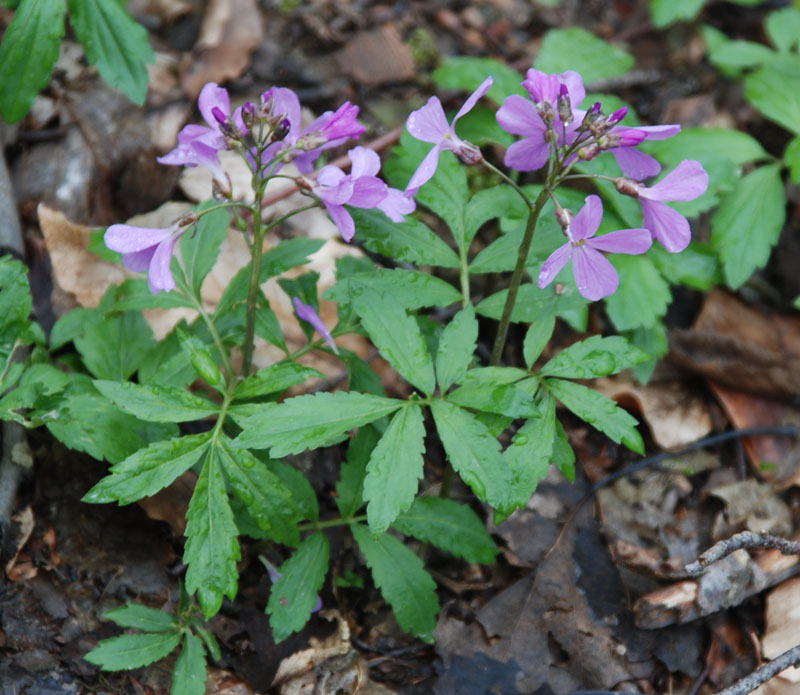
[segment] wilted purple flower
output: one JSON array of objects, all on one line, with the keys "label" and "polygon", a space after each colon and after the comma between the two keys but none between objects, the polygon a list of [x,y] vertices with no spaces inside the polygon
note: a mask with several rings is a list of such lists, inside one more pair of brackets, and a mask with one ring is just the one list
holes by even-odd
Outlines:
[{"label": "wilted purple flower", "polygon": [[629,229],[616,231],[599,237],[594,237],[602,220],[603,209],[601,199],[595,195],[591,195],[586,198],[585,205],[566,226],[565,233],[569,242],[555,250],[543,264],[538,280],[538,287],[543,288],[550,284],[562,268],[572,259],[574,276],[578,290],[586,298],[595,301],[615,293],[619,283],[619,278],[616,270],[600,251],[616,253],[639,254],[646,252],[652,244],[652,237],[647,229]]},{"label": "wilted purple flower", "polygon": [[350,214],[343,206],[348,205],[367,209],[377,207],[395,221],[402,221],[402,215],[414,210],[414,203],[397,192],[392,193],[385,183],[376,176],[380,168],[380,157],[372,150],[359,146],[348,152],[352,165],[349,175],[333,165],[324,166],[319,172],[312,190],[322,201],[345,241],[351,241],[355,232],[355,224]]},{"label": "wilted purple flower", "polygon": [[104,237],[105,244],[110,249],[121,253],[125,266],[131,270],[139,272],[148,271],[148,285],[151,292],[157,294],[162,291],[171,291],[175,285],[170,267],[175,245],[178,240],[189,227],[176,224],[166,229],[141,228],[116,223],[108,228]]},{"label": "wilted purple flower", "polygon": [[705,192],[708,186],[708,175],[699,162],[694,160],[683,160],[677,167],[658,183],[648,188],[639,183],[624,179],[617,179],[617,189],[621,192],[638,198],[642,204],[644,219],[644,225],[654,237],[671,253],[680,252],[688,246],[691,238],[691,230],[687,219],[663,201],[685,201],[694,200]]},{"label": "wilted purple flower", "polygon": [[412,136],[424,142],[434,143],[434,146],[422,161],[406,186],[406,193],[413,194],[434,175],[441,150],[450,150],[460,157],[471,162],[480,161],[479,157],[480,153],[475,146],[460,139],[455,132],[455,124],[463,116],[473,109],[479,99],[487,93],[493,83],[493,77],[487,77],[481,85],[471,94],[457,113],[449,125],[439,97],[432,96],[425,106],[412,112],[407,119],[407,129]]},{"label": "wilted purple flower", "polygon": [[324,339],[335,353],[338,354],[338,349],[331,334],[315,310],[313,306],[303,303],[298,297],[294,297],[293,302],[297,316],[302,320],[308,322]]}]

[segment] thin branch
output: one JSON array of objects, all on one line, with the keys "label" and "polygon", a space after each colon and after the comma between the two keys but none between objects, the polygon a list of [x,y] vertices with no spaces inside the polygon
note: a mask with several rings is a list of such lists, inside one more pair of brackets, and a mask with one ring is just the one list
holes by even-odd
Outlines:
[{"label": "thin branch", "polygon": [[684,567],[688,574],[694,577],[702,574],[707,566],[724,558],[737,550],[757,547],[778,550],[785,555],[800,555],[800,542],[792,541],[787,539],[766,534],[758,534],[747,531],[743,531],[717,543],[699,556],[698,560]]},{"label": "thin branch", "polygon": [[760,667],[750,674],[733,685],[719,692],[717,695],[746,695],[768,681],[776,675],[791,666],[796,666],[800,665],[800,645],[796,645],[776,658]]}]

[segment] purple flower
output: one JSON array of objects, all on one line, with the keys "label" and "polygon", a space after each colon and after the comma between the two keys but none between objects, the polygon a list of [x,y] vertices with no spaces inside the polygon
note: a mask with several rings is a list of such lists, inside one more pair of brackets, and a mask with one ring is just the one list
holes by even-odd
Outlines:
[{"label": "purple flower", "polygon": [[351,241],[355,232],[355,224],[349,212],[343,206],[348,205],[367,209],[379,207],[394,220],[400,215],[400,222],[405,211],[410,212],[414,208],[398,200],[396,194],[390,194],[390,190],[385,183],[376,176],[380,168],[380,157],[372,150],[360,146],[348,151],[352,164],[350,174],[346,174],[337,167],[330,165],[323,167],[319,172],[312,190],[322,201],[345,241]]},{"label": "purple flower", "polygon": [[705,192],[708,186],[708,175],[699,162],[694,160],[683,160],[674,170],[658,183],[648,188],[641,184],[623,179],[617,183],[617,187],[621,192],[638,197],[642,205],[644,217],[644,225],[666,250],[672,253],[680,252],[688,246],[691,238],[691,229],[687,219],[663,201],[687,201],[696,199]]},{"label": "purple flower", "polygon": [[357,139],[366,131],[366,127],[356,120],[360,108],[347,101],[335,112],[327,111],[303,129],[296,144],[303,147],[311,146],[311,149],[296,155],[293,160],[299,171],[304,174],[310,173],[313,169],[313,164],[323,151],[340,146],[350,139]]},{"label": "purple flower", "polygon": [[302,320],[308,322],[324,339],[335,353],[338,354],[338,349],[331,334],[315,310],[313,306],[303,303],[298,297],[294,297],[293,302],[297,316]]},{"label": "purple flower", "polygon": [[150,290],[154,295],[162,291],[171,291],[175,286],[170,266],[176,242],[189,227],[181,227],[177,224],[165,229],[140,228],[121,224],[109,226],[104,237],[105,245],[110,249],[121,253],[126,267],[137,272],[149,271],[148,284]]},{"label": "purple flower", "polygon": [[568,242],[553,252],[543,265],[537,283],[539,288],[543,288],[550,284],[562,268],[572,259],[574,276],[578,290],[586,298],[595,301],[615,293],[619,283],[619,278],[616,270],[600,251],[616,253],[639,254],[646,252],[652,244],[652,239],[649,231],[645,229],[629,229],[616,231],[599,237],[595,237],[601,221],[603,212],[602,203],[598,196],[592,194],[586,198],[586,203],[576,216],[570,221],[565,230]]},{"label": "purple flower", "polygon": [[407,129],[412,136],[424,142],[435,143],[433,147],[420,164],[405,188],[406,192],[412,195],[434,175],[441,150],[450,150],[461,157],[469,159],[476,157],[475,146],[460,139],[455,132],[455,123],[475,106],[477,102],[489,90],[493,83],[493,77],[488,77],[467,99],[450,124],[448,124],[442,105],[438,97],[431,97],[425,106],[412,112],[407,119]]},{"label": "purple flower", "polygon": [[638,127],[622,126],[615,126],[610,132],[610,136],[620,138],[620,143],[616,148],[609,150],[614,156],[624,175],[639,181],[657,175],[661,169],[660,163],[652,157],[635,149],[636,145],[646,139],[655,140],[663,140],[675,135],[681,131],[681,125],[663,125],[659,126],[642,126]]}]

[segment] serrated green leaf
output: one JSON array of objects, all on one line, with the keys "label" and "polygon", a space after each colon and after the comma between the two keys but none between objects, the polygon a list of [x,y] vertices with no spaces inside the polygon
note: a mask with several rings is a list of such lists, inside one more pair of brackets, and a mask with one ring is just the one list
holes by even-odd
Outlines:
[{"label": "serrated green leaf", "polygon": [[520,73],[507,65],[495,59],[460,56],[448,57],[433,73],[432,77],[435,83],[442,88],[473,92],[489,75],[495,79],[487,95],[494,103],[501,104],[506,97],[515,94],[524,95],[525,91],[521,85],[524,78]]},{"label": "serrated green leaf", "polygon": [[529,369],[533,368],[534,364],[541,354],[544,348],[549,342],[555,328],[555,315],[545,312],[529,328],[523,342],[523,355],[525,362]]},{"label": "serrated green leaf", "polygon": [[[201,215],[196,229],[186,233],[182,237],[180,243],[183,266],[188,284],[195,296],[199,298],[202,283],[215,264],[218,257],[221,244],[227,237],[230,215],[229,211],[224,209],[218,209]],[[195,207],[196,211],[201,212],[205,209],[216,205],[216,201],[212,200]]]},{"label": "serrated green leaf", "polygon": [[650,11],[653,24],[656,28],[662,29],[678,21],[683,21],[692,20],[698,15],[704,4],[705,0],[650,0]]},{"label": "serrated green leaf", "polygon": [[150,45],[146,29],[131,18],[121,4],[104,0],[68,0],[69,20],[79,41],[83,44],[88,62],[97,67],[101,77],[113,87],[122,90],[135,104],[142,105],[145,100],[149,78],[146,63],[155,63],[155,55]]},{"label": "serrated green leaf", "polygon": [[361,427],[350,443],[345,463],[340,468],[340,479],[336,485],[336,503],[343,519],[351,519],[364,504],[362,494],[367,465],[371,454],[381,437],[381,433],[373,426]]},{"label": "serrated green leaf", "polygon": [[737,167],[769,156],[757,140],[745,132],[724,128],[686,128],[675,136],[659,141],[649,141],[647,145],[648,152],[657,158],[666,168],[676,166],[685,159],[697,159],[703,164],[708,156],[724,157]]},{"label": "serrated green leaf", "polygon": [[271,457],[277,458],[326,445],[354,428],[365,425],[393,412],[404,405],[403,401],[365,394],[340,392],[320,393],[292,398],[251,417],[242,423],[244,430],[234,442],[238,447],[262,449],[270,448]]},{"label": "serrated green leaf", "polygon": [[111,467],[111,475],[104,478],[82,497],[82,501],[89,503],[106,503],[117,501],[123,505],[154,494],[173,482],[176,478],[196,463],[207,452],[211,433],[202,433],[154,443],[134,453],[123,461]]},{"label": "serrated green leaf", "polygon": [[650,360],[640,363],[633,368],[633,372],[640,383],[646,386],[660,358],[667,354],[669,348],[666,328],[663,323],[659,322],[647,328],[640,327],[631,332],[627,336],[631,343],[635,345],[651,356]]},{"label": "serrated green leaf", "polygon": [[170,695],[205,695],[207,675],[204,642],[197,636],[188,632],[185,637],[182,649],[174,667]]},{"label": "serrated green leaf", "polygon": [[270,472],[274,474],[289,491],[299,513],[298,520],[308,520],[317,521],[319,517],[319,510],[316,493],[305,475],[298,469],[286,462],[272,459],[265,462]]},{"label": "serrated green leaf", "polygon": [[279,569],[281,576],[272,586],[266,611],[269,616],[275,642],[279,643],[305,626],[316,603],[328,569],[329,557],[329,544],[325,535],[318,531],[303,541],[292,555]]},{"label": "serrated green leaf", "polygon": [[800,56],[793,56],[797,67],[793,69],[793,65],[784,65],[775,60],[749,75],[745,79],[745,98],[767,118],[779,124],[796,135],[800,135]]},{"label": "serrated green leaf", "polygon": [[372,209],[368,210],[348,208],[356,224],[356,236],[369,250],[399,261],[414,263],[420,265],[431,265],[452,268],[459,267],[459,259],[455,252],[426,225],[415,218],[409,216],[404,223],[394,223],[381,211]]},{"label": "serrated green leaf", "polygon": [[186,328],[185,324],[180,324],[165,338],[158,342],[152,351],[145,356],[139,366],[138,373],[139,384],[156,384],[164,387],[185,388],[197,378],[195,370],[187,358],[178,335],[178,328]]},{"label": "serrated green leaf", "polygon": [[64,17],[66,8],[63,0],[23,0],[5,32],[0,49],[0,73],[3,77],[0,87],[0,111],[7,122],[16,123],[27,113],[39,90],[48,84],[53,67],[59,55],[59,47],[65,30]]},{"label": "serrated green leaf", "polygon": [[800,135],[790,141],[787,145],[783,156],[784,162],[789,166],[789,175],[792,182],[796,184],[800,184]]},{"label": "serrated green leaf", "polygon": [[636,430],[637,420],[617,405],[614,401],[591,389],[576,383],[559,379],[546,379],[545,382],[553,394],[557,398],[571,411],[590,425],[607,435],[612,441],[623,444],[637,453],[644,455],[644,444],[640,433]]},{"label": "serrated green leaf", "polygon": [[512,367],[496,367],[477,367],[468,371],[459,382],[464,386],[474,386],[489,387],[517,382],[530,376],[525,370]]},{"label": "serrated green leaf", "polygon": [[111,621],[124,628],[136,628],[145,632],[164,632],[178,629],[179,625],[175,617],[161,610],[130,601],[125,605],[103,613],[103,618]]},{"label": "serrated green leaf", "polygon": [[238,573],[236,564],[241,558],[237,529],[228,499],[222,472],[222,465],[216,451],[211,451],[207,457],[190,502],[187,514],[186,540],[183,561],[188,567],[185,580],[186,590],[190,593],[196,592],[206,620],[216,614],[221,606],[224,595],[233,600],[237,592]]},{"label": "serrated green leaf", "polygon": [[[586,306],[588,300],[582,297],[574,287],[568,287],[560,295],[556,295],[553,285],[544,289],[540,289],[530,282],[520,285],[511,318],[512,322],[520,322],[533,323],[543,315],[560,315],[561,313]],[[481,301],[476,307],[476,313],[499,320],[503,312],[508,290],[502,290]]]},{"label": "serrated green leaf", "polygon": [[430,274],[418,271],[396,268],[398,269],[378,269],[365,273],[357,273],[340,280],[335,286],[326,291],[325,298],[342,303],[350,301],[350,282],[368,287],[375,292],[389,293],[403,308],[411,310],[432,306],[444,307],[461,300],[461,293],[449,283]]},{"label": "serrated green leaf", "polygon": [[303,382],[311,378],[323,378],[323,374],[317,370],[294,362],[286,361],[271,365],[267,368],[258,371],[239,383],[234,393],[234,399],[248,399],[275,393],[281,393],[290,387]]},{"label": "serrated green leaf", "polygon": [[800,48],[800,7],[795,6],[776,10],[770,13],[765,20],[764,28],[770,40],[779,51],[786,52]]},{"label": "serrated green leaf", "polygon": [[785,220],[786,210],[786,199],[778,165],[759,167],[746,175],[723,201],[711,221],[712,230],[711,245],[720,256],[727,285],[734,289],[740,287],[756,269],[765,266],[771,250],[777,242]]},{"label": "serrated green leaf", "polygon": [[[624,74],[634,66],[634,58],[621,49],[578,27],[570,27],[563,29],[553,29],[547,32],[537,57],[534,62],[534,67],[547,73],[560,73],[566,70],[573,70],[580,73],[586,85],[597,81]],[[580,106],[573,103],[573,107]]]},{"label": "serrated green leaf", "polygon": [[115,294],[114,309],[120,311],[154,309],[163,309],[193,307],[192,303],[177,291],[163,292],[154,295],[150,290],[147,278],[129,278],[120,285]]},{"label": "serrated green leaf", "polygon": [[575,466],[576,456],[569,442],[568,436],[561,422],[556,418],[555,435],[553,445],[552,459],[554,464],[569,482],[574,482],[575,478]]},{"label": "serrated green leaf", "polygon": [[221,658],[221,653],[219,645],[215,636],[210,631],[195,624],[194,626],[197,631],[198,636],[202,639],[206,649],[213,660],[218,662]]},{"label": "serrated green leaf", "polygon": [[401,513],[391,525],[400,532],[436,546],[469,562],[489,564],[494,561],[498,551],[484,524],[470,507],[452,500],[438,497],[418,497],[407,511]]},{"label": "serrated green leaf", "polygon": [[641,326],[648,327],[654,325],[666,312],[672,297],[668,283],[664,279],[650,258],[645,256],[623,255],[619,254],[612,257],[612,261],[618,272],[620,280],[617,292],[605,299],[607,313],[618,331],[629,330]]},{"label": "serrated green leaf", "polygon": [[374,294],[366,287],[351,284],[351,292],[352,304],[370,338],[382,355],[400,374],[406,380],[427,395],[433,394],[435,386],[435,378],[433,362],[421,334],[419,326],[414,318],[408,315],[401,305],[388,294]]},{"label": "serrated green leaf", "polygon": [[532,394],[527,390],[515,384],[493,384],[489,385],[467,384],[458,388],[446,396],[447,401],[462,407],[508,416],[513,418],[528,417],[535,411]]},{"label": "serrated green leaf", "polygon": [[163,387],[153,384],[135,384],[131,382],[122,382],[102,380],[94,380],[94,385],[97,390],[123,410],[143,420],[153,422],[181,422],[197,420],[219,413],[219,406],[206,398],[195,395],[183,389],[172,387]]},{"label": "serrated green leaf", "polygon": [[140,312],[127,311],[122,313],[109,316],[103,320],[90,322],[86,325],[82,335],[75,337],[73,341],[87,368],[96,378],[124,381],[132,375],[155,345],[150,327]]},{"label": "serrated green leaf", "polygon": [[544,365],[540,373],[545,376],[587,379],[615,374],[648,360],[649,356],[624,338],[619,336],[605,337],[596,335],[569,346]]},{"label": "serrated green leaf", "polygon": [[384,534],[375,539],[364,525],[354,524],[350,528],[372,574],[373,580],[387,602],[391,606],[398,623],[402,629],[410,631],[424,641],[432,642],[439,606],[435,583],[432,578],[424,569],[421,559],[398,540],[389,534]]},{"label": "serrated green leaf", "polygon": [[436,357],[436,374],[440,389],[442,393],[446,392],[452,384],[458,382],[470,366],[477,345],[478,329],[478,324],[472,304],[463,308],[446,326],[440,337]]},{"label": "serrated green leaf", "polygon": [[700,242],[692,241],[688,247],[678,254],[669,253],[660,245],[654,245],[649,252],[649,256],[667,280],[673,284],[682,284],[697,290],[708,291],[713,285],[722,283],[722,272],[716,256],[709,246]]},{"label": "serrated green leaf", "polygon": [[133,669],[150,664],[163,658],[173,651],[181,641],[183,635],[179,632],[149,633],[124,635],[100,641],[97,647],[84,656],[84,659],[108,671],[115,671]]},{"label": "serrated green leaf", "polygon": [[553,450],[553,444],[556,433],[555,400],[548,391],[542,390],[536,404],[537,412],[535,417],[529,418],[515,435],[510,446],[504,451],[503,455],[511,470],[513,480],[509,496],[508,504],[503,510],[506,516],[517,507],[524,508],[541,480],[547,475]]},{"label": "serrated green leaf", "polygon": [[289,489],[260,461],[248,451],[234,447],[228,439],[222,436],[218,446],[218,455],[233,492],[245,505],[250,515],[261,529],[267,533],[270,539],[288,545],[296,545],[299,541],[299,531],[297,524],[300,514]]},{"label": "serrated green leaf", "polygon": [[0,260],[0,339],[5,346],[17,340],[24,327],[28,324],[32,306],[32,301],[28,279],[27,269],[23,263],[9,256],[3,256]]},{"label": "serrated green leaf", "polygon": [[376,535],[383,533],[399,514],[409,508],[417,492],[419,481],[423,474],[423,459],[425,430],[421,407],[412,404],[395,414],[382,437],[373,450],[367,465],[363,488],[363,497],[367,502],[367,517],[371,532]]},{"label": "serrated green leaf", "polygon": [[511,478],[510,471],[500,452],[500,445],[484,425],[467,412],[455,405],[441,400],[434,400],[431,409],[441,441],[453,467],[479,498],[496,507],[505,505]]},{"label": "serrated green leaf", "polygon": [[343,348],[339,348],[339,358],[346,366],[349,373],[349,390],[380,396],[386,396],[385,390],[381,384],[380,377],[375,370],[371,368],[370,364],[360,357],[355,353]]},{"label": "serrated green leaf", "polygon": [[527,215],[527,206],[518,192],[509,185],[502,184],[491,188],[478,191],[470,200],[464,212],[465,224],[465,240],[467,244],[471,242],[479,229],[489,220],[509,216],[510,211],[514,211],[513,216],[525,219]]}]

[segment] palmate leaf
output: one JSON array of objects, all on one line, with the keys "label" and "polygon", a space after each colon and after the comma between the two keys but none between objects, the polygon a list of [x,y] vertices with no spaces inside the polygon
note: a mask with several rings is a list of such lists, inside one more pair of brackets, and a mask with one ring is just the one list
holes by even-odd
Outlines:
[{"label": "palmate leaf", "polygon": [[75,337],[73,341],[85,365],[92,374],[99,379],[123,381],[129,378],[155,347],[155,343],[150,326],[139,311],[128,311],[108,316],[100,320],[91,320],[85,326],[82,335]]},{"label": "palmate leaf", "polygon": [[77,38],[83,44],[89,64],[96,65],[102,78],[113,87],[121,90],[136,104],[143,105],[149,79],[146,64],[155,62],[155,55],[150,45],[146,29],[131,18],[121,3],[104,0],[68,0],[69,19]]},{"label": "palmate leaf", "polygon": [[219,611],[224,595],[232,600],[236,596],[238,576],[236,564],[241,558],[237,529],[229,502],[222,471],[223,465],[216,449],[212,449],[207,456],[190,502],[187,514],[186,543],[182,561],[188,565],[186,576],[186,590],[190,593],[196,592],[205,617],[209,619]]},{"label": "palmate leaf", "polygon": [[478,497],[495,507],[502,507],[507,499],[508,488],[511,482],[511,474],[507,463],[501,455],[499,442],[491,434],[486,427],[468,412],[448,402],[436,399],[432,402],[431,409],[441,441],[453,467]]},{"label": "palmate leaf", "polygon": [[649,355],[619,336],[605,337],[596,335],[574,344],[565,349],[544,365],[540,372],[542,376],[565,377],[580,379],[587,379],[615,374],[624,369],[630,368],[649,359]]},{"label": "palmate leaf", "polygon": [[396,538],[388,534],[384,534],[375,539],[364,525],[354,524],[350,528],[372,574],[373,580],[387,602],[391,606],[398,623],[402,629],[410,631],[420,638],[428,642],[433,642],[433,634],[439,609],[435,583],[430,575],[424,569],[421,559]]},{"label": "palmate leaf", "polygon": [[316,603],[328,569],[329,559],[329,542],[323,533],[317,532],[303,541],[289,559],[278,568],[281,577],[273,584],[266,611],[269,616],[275,642],[279,643],[291,634],[300,630],[305,626]]},{"label": "palmate leaf", "polygon": [[7,29],[0,46],[0,73],[3,77],[0,83],[0,110],[5,120],[11,123],[18,121],[27,113],[39,90],[48,84],[54,64],[59,56],[59,47],[65,30],[64,17],[66,8],[63,0],[23,0],[19,5],[13,19]]},{"label": "palmate leaf", "polygon": [[207,674],[204,643],[202,639],[192,633],[187,633],[185,637],[183,647],[174,667],[172,677],[172,684],[169,695],[206,695]]},{"label": "palmate leaf", "polygon": [[514,418],[530,417],[537,412],[533,402],[533,394],[536,390],[538,383],[538,378],[532,377],[523,383],[511,384],[488,385],[475,383],[467,383],[447,395],[447,401],[462,407]]},{"label": "palmate leaf", "polygon": [[102,380],[94,380],[94,385],[97,390],[123,410],[143,420],[153,422],[181,422],[198,420],[219,412],[219,406],[206,398],[195,395],[184,389],[173,387],[163,387],[153,384],[135,384],[131,382],[122,382]]},{"label": "palmate leaf", "polygon": [[244,431],[234,440],[235,445],[245,448],[270,449],[270,455],[276,458],[329,444],[354,428],[367,424],[393,412],[404,405],[403,401],[365,394],[341,392],[296,396],[248,418],[241,423]]},{"label": "palmate leaf", "polygon": [[432,544],[469,562],[482,563],[490,563],[494,561],[498,551],[484,524],[470,507],[452,500],[438,497],[418,497],[408,510],[401,513],[391,525],[404,534]]},{"label": "palmate leaf", "polygon": [[637,420],[618,406],[614,401],[591,389],[576,383],[559,379],[546,379],[545,383],[554,395],[571,411],[590,425],[607,435],[612,441],[623,444],[637,453],[644,455],[644,445],[641,435],[636,429]]},{"label": "palmate leaf", "polygon": [[145,633],[124,635],[104,640],[99,643],[97,647],[84,656],[86,660],[108,671],[115,671],[132,669],[147,665],[164,658],[176,648],[182,639],[182,634],[178,632],[160,632],[158,633]]},{"label": "palmate leaf", "polygon": [[161,610],[128,601],[126,605],[108,611],[103,614],[103,618],[111,621],[122,627],[129,628],[136,628],[145,632],[163,632],[177,629],[179,625],[175,617]]},{"label": "palmate leaf", "polygon": [[458,382],[470,365],[477,345],[478,329],[478,324],[473,306],[468,303],[447,325],[440,336],[436,360],[436,374],[440,389],[442,393],[446,392],[452,384]]},{"label": "palmate leaf", "polygon": [[274,364],[251,375],[238,384],[234,393],[234,399],[247,399],[277,393],[281,393],[293,385],[303,382],[311,378],[323,378],[323,374],[317,370],[292,361],[287,361]]},{"label": "palmate leaf", "polygon": [[400,512],[407,510],[414,500],[423,471],[423,442],[425,431],[421,407],[411,404],[395,414],[385,432],[373,451],[366,469],[363,491],[363,498],[368,501],[367,516],[371,532],[376,535],[384,532]]}]

